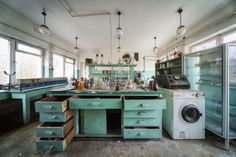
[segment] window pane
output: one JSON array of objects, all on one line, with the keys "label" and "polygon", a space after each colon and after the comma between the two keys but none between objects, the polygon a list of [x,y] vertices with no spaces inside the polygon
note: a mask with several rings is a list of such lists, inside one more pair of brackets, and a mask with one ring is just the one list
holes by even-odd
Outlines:
[{"label": "window pane", "polygon": [[223,36],[223,43],[228,43],[234,41],[236,41],[236,32],[233,33],[228,35],[227,34],[224,38]]},{"label": "window pane", "polygon": [[54,77],[63,77],[63,65],[64,61],[63,60],[63,56],[58,55],[54,54],[53,55],[53,65],[54,69],[53,73]]},{"label": "window pane", "polygon": [[73,64],[69,63],[65,63],[65,77],[67,77],[69,79],[73,77],[74,73],[74,71]]},{"label": "window pane", "polygon": [[42,58],[39,56],[32,55],[24,53],[18,52],[16,52],[16,79],[33,78],[37,78],[42,77]]},{"label": "window pane", "polygon": [[67,58],[66,57],[66,62],[74,64],[72,63],[74,63],[73,59]]},{"label": "window pane", "polygon": [[29,52],[34,54],[41,55],[41,50],[36,48],[31,47],[23,44],[19,44],[18,42],[17,47],[17,49],[22,51]]},{"label": "window pane", "polygon": [[7,77],[4,73],[5,70],[8,73],[10,73],[10,42],[8,40],[1,38],[0,39],[0,65],[1,63],[0,70],[0,84],[7,84],[8,82],[8,75]]},{"label": "window pane", "polygon": [[193,47],[192,48],[192,52],[195,52],[207,49],[211,48],[216,46],[216,40],[212,40],[208,41],[204,43],[197,45]]}]

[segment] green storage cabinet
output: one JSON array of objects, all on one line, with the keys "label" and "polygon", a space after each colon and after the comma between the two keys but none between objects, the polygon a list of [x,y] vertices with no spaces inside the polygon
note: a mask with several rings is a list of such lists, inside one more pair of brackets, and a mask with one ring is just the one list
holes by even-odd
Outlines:
[{"label": "green storage cabinet", "polygon": [[83,122],[84,126],[83,133],[87,135],[103,135],[107,134],[106,116],[106,110],[94,109],[90,110],[84,110],[83,113]]}]

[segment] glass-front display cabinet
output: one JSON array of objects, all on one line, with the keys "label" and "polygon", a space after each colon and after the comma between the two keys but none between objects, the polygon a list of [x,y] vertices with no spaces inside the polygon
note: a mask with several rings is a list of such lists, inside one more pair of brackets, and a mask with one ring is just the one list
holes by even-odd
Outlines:
[{"label": "glass-front display cabinet", "polygon": [[185,75],[187,76],[191,85],[191,89],[204,91],[205,95],[205,102],[206,128],[216,134],[225,139],[225,148],[228,149],[229,147],[229,139],[236,139],[236,44],[226,44],[218,47],[213,48],[185,55],[184,58],[184,64],[185,62],[184,71]]}]

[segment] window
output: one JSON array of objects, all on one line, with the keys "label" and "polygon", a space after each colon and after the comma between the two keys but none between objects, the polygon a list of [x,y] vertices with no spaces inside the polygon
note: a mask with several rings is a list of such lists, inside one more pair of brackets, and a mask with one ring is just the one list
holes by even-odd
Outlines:
[{"label": "window", "polygon": [[203,50],[217,46],[217,44],[216,39],[212,39],[214,40],[209,40],[205,42],[199,44],[192,47],[192,52],[195,52]]},{"label": "window", "polygon": [[65,61],[65,77],[67,77],[69,79],[73,77],[74,75],[74,60],[69,58],[66,58]]},{"label": "window", "polygon": [[74,59],[73,59],[56,54],[53,54],[53,60],[54,74],[53,72],[54,77],[62,77],[64,76],[68,78],[69,80],[74,74],[74,66],[75,62]]},{"label": "window", "polygon": [[64,75],[64,71],[63,73],[64,69],[63,71],[64,67],[64,60],[63,56],[55,54],[53,54],[53,65],[54,69],[53,74],[54,77],[63,77]]},{"label": "window", "polygon": [[10,70],[10,41],[6,39],[2,38],[0,38],[0,64],[1,62],[0,71],[0,84],[7,84],[9,80],[8,81],[8,76],[4,74],[4,71],[8,72],[6,73],[11,73]]},{"label": "window", "polygon": [[222,42],[224,43],[228,43],[234,41],[236,41],[236,31],[235,31],[231,33],[224,36],[223,35]]},{"label": "window", "polygon": [[43,59],[42,50],[25,44],[19,43],[17,43],[16,46],[16,79],[35,78],[37,78],[42,77],[42,73]]}]

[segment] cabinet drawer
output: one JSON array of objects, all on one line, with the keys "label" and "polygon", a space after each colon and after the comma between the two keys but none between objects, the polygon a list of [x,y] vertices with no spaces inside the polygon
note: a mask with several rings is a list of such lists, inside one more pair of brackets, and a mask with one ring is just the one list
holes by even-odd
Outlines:
[{"label": "cabinet drawer", "polygon": [[139,128],[137,129],[124,129],[124,138],[127,139],[149,139],[158,138],[162,138],[162,133],[161,129],[148,129],[144,128],[144,129]]},{"label": "cabinet drawer", "polygon": [[36,133],[37,137],[55,137],[64,138],[73,127],[74,125],[74,118],[71,118],[68,122],[64,123],[63,122],[61,123],[62,122],[57,123],[51,122],[46,122],[42,124],[37,128]]},{"label": "cabinet drawer", "polygon": [[69,110],[68,110],[65,112],[41,112],[40,115],[40,122],[65,122],[69,120],[73,115],[73,111]]},{"label": "cabinet drawer", "polygon": [[136,99],[134,100],[124,100],[124,110],[153,110],[164,109],[166,108],[165,99],[142,99],[138,100]]},{"label": "cabinet drawer", "polygon": [[67,110],[68,108],[68,97],[58,96],[50,96],[52,97],[47,97],[36,102],[35,104],[35,108],[36,112],[63,112]]},{"label": "cabinet drawer", "polygon": [[65,138],[41,138],[37,141],[36,142],[36,147],[38,151],[64,151],[67,146],[73,138],[75,136],[74,129],[72,129]]},{"label": "cabinet drawer", "polygon": [[162,125],[161,121],[163,120],[160,118],[124,118],[124,126],[160,126]]},{"label": "cabinet drawer", "polygon": [[161,118],[162,116],[162,110],[138,110],[140,111],[136,110],[128,110],[124,111],[124,117],[127,118]]},{"label": "cabinet drawer", "polygon": [[70,101],[70,109],[118,109],[122,108],[122,103],[121,99],[112,99],[94,98],[88,99],[82,98],[84,99],[78,98],[71,98]]}]

